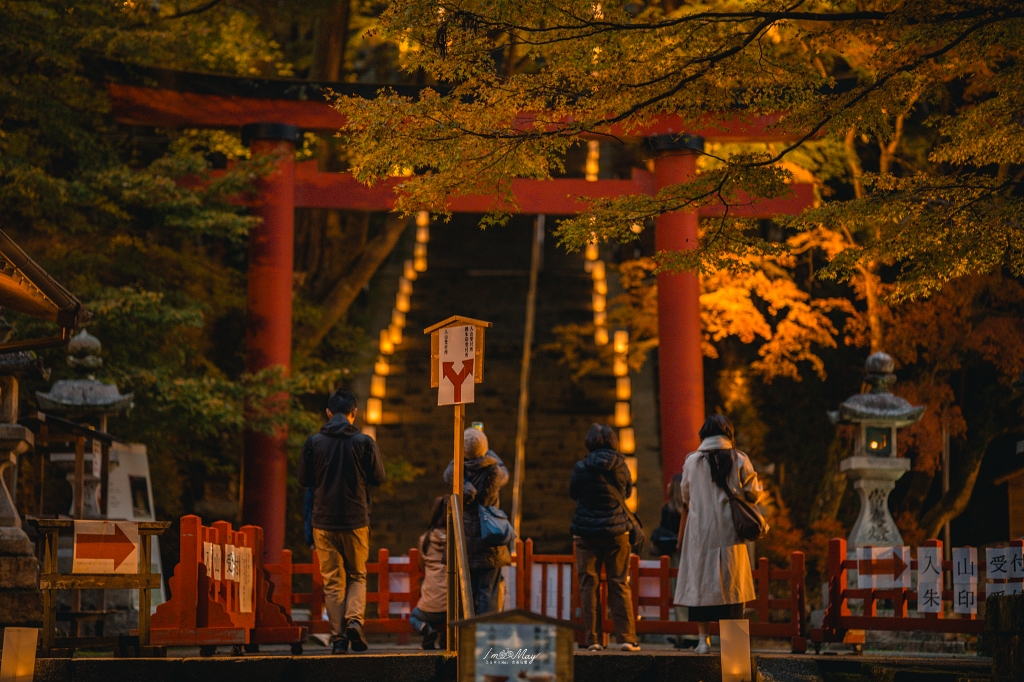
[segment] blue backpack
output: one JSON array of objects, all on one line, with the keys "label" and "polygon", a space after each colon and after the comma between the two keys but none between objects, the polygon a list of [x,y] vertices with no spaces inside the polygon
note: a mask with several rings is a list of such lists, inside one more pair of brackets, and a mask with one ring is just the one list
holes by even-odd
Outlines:
[{"label": "blue backpack", "polygon": [[481,538],[484,544],[490,546],[501,546],[506,545],[511,547],[516,538],[516,534],[506,513],[496,506],[478,505],[481,534]]}]

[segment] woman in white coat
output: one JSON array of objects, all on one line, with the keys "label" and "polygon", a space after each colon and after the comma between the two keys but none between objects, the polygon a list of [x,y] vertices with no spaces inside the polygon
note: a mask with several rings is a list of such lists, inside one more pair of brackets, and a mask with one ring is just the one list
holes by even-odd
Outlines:
[{"label": "woman in white coat", "polygon": [[688,455],[684,464],[680,486],[683,505],[679,529],[680,557],[674,601],[677,605],[688,607],[688,621],[698,622],[700,638],[696,653],[707,653],[711,650],[708,634],[709,622],[742,618],[743,603],[756,599],[747,545],[738,535],[732,520],[728,496],[722,488],[727,487],[737,496],[742,495],[751,503],[758,503],[762,489],[748,457],[733,447],[733,428],[727,417],[715,414],[706,420],[699,433],[702,441],[698,450]]}]

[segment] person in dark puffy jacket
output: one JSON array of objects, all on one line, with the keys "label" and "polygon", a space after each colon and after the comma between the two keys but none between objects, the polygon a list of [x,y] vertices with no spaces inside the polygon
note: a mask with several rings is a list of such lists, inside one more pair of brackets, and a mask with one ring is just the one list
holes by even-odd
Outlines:
[{"label": "person in dark puffy jacket", "polygon": [[384,465],[376,442],[353,425],[358,412],[356,396],[350,391],[340,388],[330,396],[326,412],[328,419],[319,432],[310,436],[304,445],[298,463],[296,475],[299,485],[314,489],[311,516],[313,538],[323,580],[323,591],[331,629],[332,653],[347,653],[349,646],[355,651],[365,651],[368,646],[362,627],[366,598],[366,567],[369,551],[370,488],[382,485],[386,479]]},{"label": "person in dark puffy jacket", "polygon": [[631,551],[629,536],[631,521],[623,503],[632,493],[632,479],[623,455],[617,451],[618,444],[615,432],[606,424],[592,424],[584,441],[589,453],[574,466],[570,483],[570,495],[578,504],[570,526],[576,546],[576,566],[587,644],[590,650],[598,652],[602,647],[598,640],[598,618],[597,595],[601,566],[605,568],[608,585],[608,596],[616,639],[623,651],[638,651],[629,580],[629,562]]},{"label": "person in dark puffy jacket", "polygon": [[[511,564],[511,555],[508,546],[491,546],[484,543],[482,539],[478,505],[500,506],[499,490],[510,480],[508,470],[498,455],[489,449],[486,435],[479,428],[471,427],[464,431],[464,514],[463,525],[465,529],[467,552],[473,596],[475,614],[480,615],[499,610],[500,602],[501,568]],[[450,486],[454,475],[454,460],[445,469],[444,480]]]}]

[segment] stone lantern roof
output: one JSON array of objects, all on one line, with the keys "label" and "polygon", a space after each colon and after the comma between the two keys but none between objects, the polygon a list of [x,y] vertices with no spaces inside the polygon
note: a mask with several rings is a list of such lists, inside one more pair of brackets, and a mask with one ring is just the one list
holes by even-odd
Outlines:
[{"label": "stone lantern roof", "polygon": [[[114,414],[132,407],[133,393],[121,394],[116,384],[104,383],[91,376],[85,379],[57,380],[48,392],[36,392],[36,400],[40,410],[57,414]],[[101,349],[101,341],[84,330],[74,336],[68,344],[68,364],[73,367],[94,369],[102,366]]]},{"label": "stone lantern roof", "polygon": [[884,352],[876,352],[865,361],[865,382],[872,386],[870,392],[853,395],[841,404],[839,410],[827,413],[834,424],[847,423],[881,422],[898,427],[910,426],[920,420],[926,408],[922,406],[913,406],[905,399],[890,392],[889,388],[895,383],[894,362],[893,358]]}]

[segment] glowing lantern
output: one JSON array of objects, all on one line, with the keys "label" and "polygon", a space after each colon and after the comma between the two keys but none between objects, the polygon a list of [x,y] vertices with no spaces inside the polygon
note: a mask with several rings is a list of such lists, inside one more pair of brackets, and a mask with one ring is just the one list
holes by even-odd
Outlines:
[{"label": "glowing lantern", "polygon": [[428,211],[418,211],[416,219],[416,226],[421,227],[429,226],[430,220],[430,215]]},{"label": "glowing lantern", "polygon": [[594,293],[592,296],[592,307],[595,312],[601,312],[605,311],[606,307],[606,298],[603,294]]},{"label": "glowing lantern", "polygon": [[617,377],[627,377],[629,372],[627,362],[624,357],[616,357],[613,362],[613,375]]},{"label": "glowing lantern", "polygon": [[404,328],[406,321],[406,317],[405,313],[399,310],[395,309],[392,312],[392,319],[391,324],[400,328]]},{"label": "glowing lantern", "polygon": [[617,330],[614,334],[614,351],[619,354],[627,354],[629,343],[629,335],[627,331],[623,330]]},{"label": "glowing lantern", "polygon": [[399,278],[399,292],[407,295],[411,295],[412,291],[412,285],[411,281],[404,276]]},{"label": "glowing lantern", "polygon": [[626,499],[626,506],[629,511],[635,513],[637,512],[639,501],[638,493],[638,489],[635,485],[631,492],[630,497]]},{"label": "glowing lantern", "polygon": [[415,259],[426,258],[427,254],[427,245],[423,243],[417,243],[414,248],[414,262],[415,264]]},{"label": "glowing lantern", "polygon": [[606,295],[608,292],[607,279],[601,279],[596,281],[595,279],[593,288],[595,292],[602,295]]},{"label": "glowing lantern", "polygon": [[396,296],[395,309],[403,313],[409,312],[410,308],[410,299],[409,294],[399,292]]},{"label": "glowing lantern", "polygon": [[598,246],[596,242],[591,242],[586,245],[585,250],[585,259],[588,261],[597,261],[599,253]]},{"label": "glowing lantern", "polygon": [[745,682],[752,679],[751,674],[749,620],[720,620],[721,669],[723,682]]},{"label": "glowing lantern", "polygon": [[425,255],[421,257],[416,257],[414,260],[414,267],[417,272],[425,272],[427,269],[427,259]]},{"label": "glowing lantern", "polygon": [[388,326],[388,331],[391,342],[396,346],[402,344],[402,328],[393,324]]},{"label": "glowing lantern", "polygon": [[379,398],[384,398],[386,393],[386,380],[384,376],[375,375],[371,379],[370,394],[372,397]]},{"label": "glowing lantern", "polygon": [[418,275],[413,260],[405,260],[403,267],[403,277],[411,282],[416,280]]},{"label": "glowing lantern", "polygon": [[643,226],[639,223],[635,223],[629,228],[633,233],[639,235],[643,230]]},{"label": "glowing lantern", "polygon": [[[619,433],[619,449],[623,454],[630,455],[635,452],[635,436],[633,427],[623,427]],[[636,457],[626,457],[626,463],[630,470],[632,479],[635,483],[637,479],[636,465]]]},{"label": "glowing lantern", "polygon": [[379,357],[374,366],[374,370],[375,374],[382,376],[387,376],[390,372],[390,368],[386,360],[382,357]]},{"label": "glowing lantern", "polygon": [[630,406],[629,402],[624,401],[620,401],[615,403],[614,424],[615,426],[620,427],[628,426],[631,421]]},{"label": "glowing lantern", "polygon": [[595,326],[604,327],[607,323],[607,313],[604,311],[594,312],[594,322]]},{"label": "glowing lantern", "polygon": [[367,424],[380,424],[382,421],[382,401],[378,398],[371,398],[367,400],[366,407],[366,412],[364,416],[364,419]]},{"label": "glowing lantern", "polygon": [[384,329],[380,331],[379,348],[381,355],[389,355],[394,353],[394,344],[388,329]]},{"label": "glowing lantern", "polygon": [[631,379],[627,376],[622,376],[617,378],[616,383],[616,399],[622,401],[630,400],[631,396]]},{"label": "glowing lantern", "polygon": [[376,427],[368,424],[363,426],[361,430],[363,434],[368,436],[375,440],[376,440]]},{"label": "glowing lantern", "polygon": [[594,280],[602,280],[606,278],[606,271],[605,262],[600,260],[594,262],[592,266],[591,275]]},{"label": "glowing lantern", "polygon": [[4,632],[2,655],[0,659],[0,680],[7,682],[32,682],[34,678],[37,642],[39,630],[34,628],[7,627]]},{"label": "glowing lantern", "polygon": [[594,335],[596,345],[602,346],[609,344],[609,337],[607,328],[603,327],[596,327]]}]

